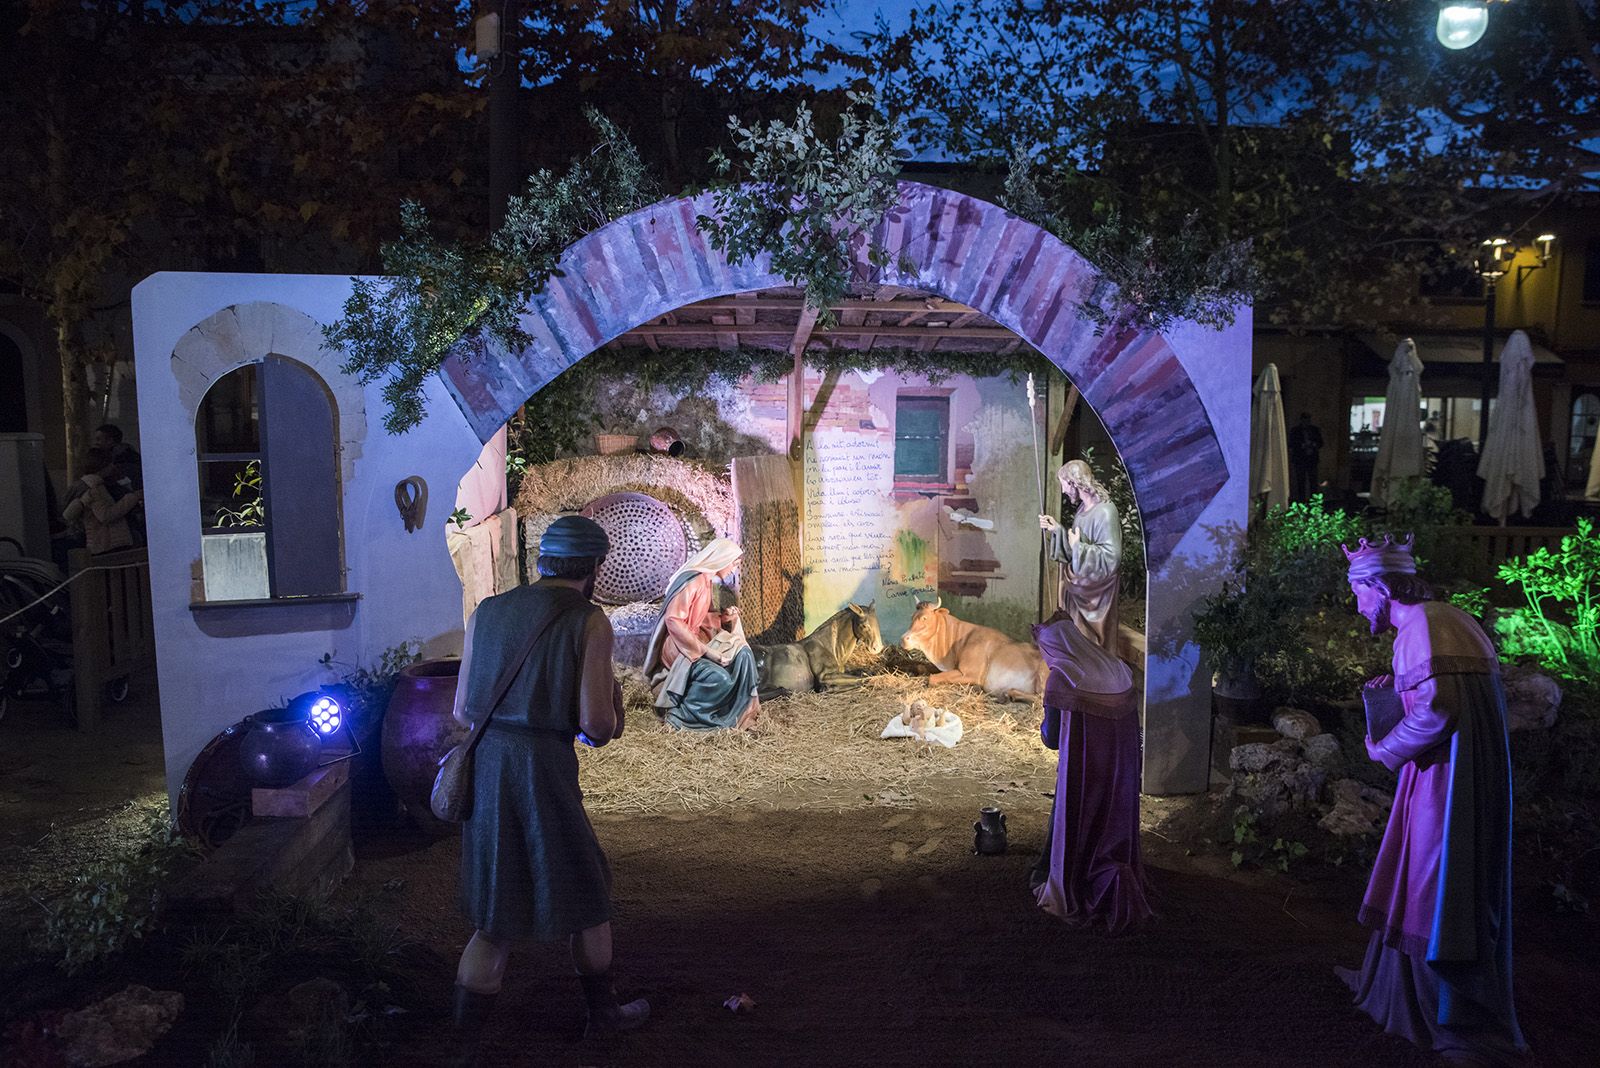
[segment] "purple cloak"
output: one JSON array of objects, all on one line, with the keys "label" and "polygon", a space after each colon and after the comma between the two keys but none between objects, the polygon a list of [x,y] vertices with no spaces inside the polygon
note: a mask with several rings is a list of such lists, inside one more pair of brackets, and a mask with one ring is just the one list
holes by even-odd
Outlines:
[{"label": "purple cloak", "polygon": [[1067,618],[1034,627],[1034,636],[1049,669],[1044,692],[1045,718],[1041,728],[1046,745],[1059,751],[1057,784],[1046,848],[1044,882],[1034,890],[1040,907],[1075,926],[1104,925],[1111,934],[1121,934],[1153,918],[1139,844],[1139,800],[1141,744],[1137,707],[1128,666],[1103,650]]},{"label": "purple cloak", "polygon": [[1358,917],[1374,931],[1361,973],[1344,975],[1357,996],[1357,1005],[1387,1029],[1424,1048],[1495,1064],[1521,1064],[1528,1053],[1513,1006],[1511,959],[1511,783],[1504,697],[1495,650],[1472,619],[1450,605],[1428,601],[1397,623],[1393,675],[1406,715],[1386,736],[1370,745],[1371,755],[1399,774],[1394,803]]}]

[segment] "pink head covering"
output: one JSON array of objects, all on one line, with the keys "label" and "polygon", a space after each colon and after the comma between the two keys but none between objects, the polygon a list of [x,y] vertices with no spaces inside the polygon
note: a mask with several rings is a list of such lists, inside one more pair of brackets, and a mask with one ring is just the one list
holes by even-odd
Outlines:
[{"label": "pink head covering", "polygon": [[1348,577],[1351,584],[1372,579],[1384,573],[1417,574],[1417,570],[1413,555],[1414,534],[1410,534],[1402,541],[1396,541],[1392,535],[1385,535],[1381,542],[1373,542],[1366,538],[1360,538],[1357,550],[1352,551],[1346,546],[1340,546],[1348,561]]}]

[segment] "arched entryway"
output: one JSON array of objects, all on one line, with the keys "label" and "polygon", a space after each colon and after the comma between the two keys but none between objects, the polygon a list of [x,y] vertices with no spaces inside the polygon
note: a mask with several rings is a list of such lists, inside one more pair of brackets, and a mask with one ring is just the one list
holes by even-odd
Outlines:
[{"label": "arched entryway", "polygon": [[[1153,793],[1191,792],[1205,787],[1210,730],[1209,694],[1189,632],[1193,605],[1219,581],[1223,552],[1216,533],[1242,529],[1247,512],[1243,473],[1248,434],[1249,369],[1248,312],[1227,332],[1188,326],[1162,333],[1125,329],[1100,335],[1078,305],[1103,282],[1085,259],[1050,234],[996,206],[959,193],[915,183],[901,183],[899,200],[874,237],[891,255],[888,269],[871,269],[862,244],[860,273],[878,283],[926,289],[976,309],[1032,345],[1065,373],[1104,423],[1129,472],[1144,520],[1150,581],[1147,625],[1153,647],[1147,664],[1145,789]],[[522,321],[533,342],[519,353],[481,342],[446,361],[442,378],[481,441],[489,440],[527,398],[585,355],[642,323],[696,301],[785,284],[764,257],[734,264],[710,247],[694,220],[712,209],[707,198],[677,198],[621,218],[572,245],[561,258],[561,271],[531,303]]]}]

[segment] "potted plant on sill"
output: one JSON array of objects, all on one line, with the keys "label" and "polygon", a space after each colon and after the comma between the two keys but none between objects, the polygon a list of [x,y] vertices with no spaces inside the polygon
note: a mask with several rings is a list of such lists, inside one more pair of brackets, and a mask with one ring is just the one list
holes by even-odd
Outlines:
[{"label": "potted plant on sill", "polygon": [[218,601],[263,599],[269,596],[265,525],[266,517],[260,461],[252,459],[235,477],[233,493],[237,506],[220,508],[215,515],[216,532],[203,534],[202,555],[206,601]]}]

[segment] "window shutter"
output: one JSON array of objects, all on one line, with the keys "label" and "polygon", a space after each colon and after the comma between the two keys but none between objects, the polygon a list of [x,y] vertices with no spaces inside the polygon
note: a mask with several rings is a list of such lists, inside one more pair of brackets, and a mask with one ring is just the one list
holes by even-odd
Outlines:
[{"label": "window shutter", "polygon": [[271,597],[287,597],[342,593],[341,512],[337,459],[337,426],[333,399],[317,375],[291,360],[269,355],[262,365],[260,429]]}]

